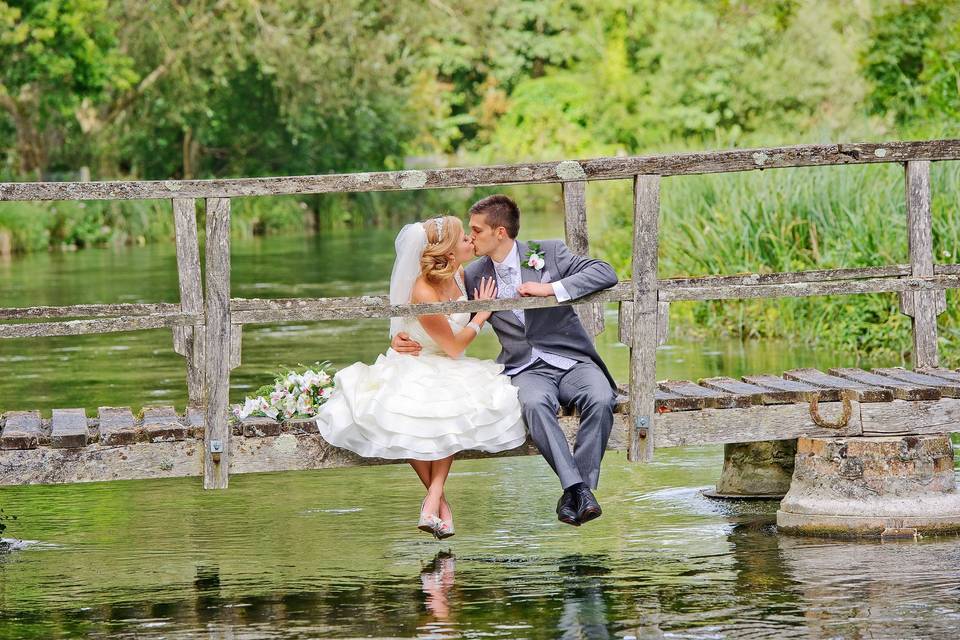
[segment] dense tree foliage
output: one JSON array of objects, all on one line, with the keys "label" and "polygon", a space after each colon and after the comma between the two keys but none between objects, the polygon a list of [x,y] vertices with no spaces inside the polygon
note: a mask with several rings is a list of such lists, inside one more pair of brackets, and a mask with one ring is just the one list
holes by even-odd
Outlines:
[{"label": "dense tree foliage", "polygon": [[0,136],[8,174],[27,177],[90,166],[95,176],[152,178],[306,173],[399,167],[406,155],[469,154],[480,160],[511,160],[583,153],[632,152],[673,143],[734,145],[747,140],[782,141],[846,133],[884,133],[883,127],[957,121],[960,48],[957,5],[947,0],[832,2],[828,0],[697,0],[581,2],[520,0],[374,3],[364,0],[313,2],[299,0],[258,1],[0,0]]}]

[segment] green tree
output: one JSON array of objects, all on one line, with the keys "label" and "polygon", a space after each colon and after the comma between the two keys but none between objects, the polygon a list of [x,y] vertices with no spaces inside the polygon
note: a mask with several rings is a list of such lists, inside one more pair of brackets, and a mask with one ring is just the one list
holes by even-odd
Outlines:
[{"label": "green tree", "polygon": [[22,174],[41,173],[47,166],[56,131],[64,126],[64,120],[74,117],[76,109],[86,102],[93,103],[103,100],[111,88],[123,89],[136,80],[130,61],[117,47],[116,24],[107,17],[107,0],[26,0],[21,2],[0,0],[0,105],[11,122],[15,132],[18,169]]}]

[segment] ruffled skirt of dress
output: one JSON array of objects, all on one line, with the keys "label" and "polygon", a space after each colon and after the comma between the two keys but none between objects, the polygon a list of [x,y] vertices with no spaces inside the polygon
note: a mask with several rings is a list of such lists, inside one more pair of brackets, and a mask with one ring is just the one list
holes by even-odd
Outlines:
[{"label": "ruffled skirt of dress", "polygon": [[355,363],[338,372],[334,377],[335,389],[330,399],[321,406],[316,419],[320,435],[332,445],[350,450],[362,456],[395,459],[437,460],[463,450],[495,452],[516,448],[525,441],[526,435],[516,388],[502,372],[503,366],[491,361],[465,357],[454,359],[445,356],[425,354],[416,357],[389,351],[379,356],[375,364]]}]

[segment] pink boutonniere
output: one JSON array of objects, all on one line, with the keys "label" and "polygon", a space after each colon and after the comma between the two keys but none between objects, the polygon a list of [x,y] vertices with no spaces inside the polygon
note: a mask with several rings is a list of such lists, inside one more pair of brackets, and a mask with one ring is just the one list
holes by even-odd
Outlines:
[{"label": "pink boutonniere", "polygon": [[532,268],[539,272],[545,265],[544,253],[541,249],[539,243],[529,243],[530,250],[526,256],[526,264]]}]

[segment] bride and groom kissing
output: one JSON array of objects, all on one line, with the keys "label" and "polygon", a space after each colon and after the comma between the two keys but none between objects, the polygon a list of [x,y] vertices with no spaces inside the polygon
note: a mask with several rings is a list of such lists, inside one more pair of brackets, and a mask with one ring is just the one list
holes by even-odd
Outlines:
[{"label": "bride and groom kissing", "polygon": [[[576,527],[600,516],[603,511],[592,491],[597,488],[601,461],[612,429],[616,385],[570,304],[536,309],[426,315],[391,319],[391,348],[372,365],[356,362],[335,374],[335,391],[316,416],[320,435],[331,444],[367,457],[408,460],[426,489],[417,527],[441,540],[455,534],[453,515],[443,489],[455,455],[460,450],[503,451],[523,445],[527,430],[538,449],[558,477],[563,491],[556,508],[558,520]],[[553,296],[563,303],[615,285],[618,277],[607,262],[573,254],[560,240],[519,241],[520,211],[513,199],[499,194],[480,199],[469,210],[469,231],[456,216],[442,216],[404,226],[395,240],[396,256],[390,283],[390,304],[434,303],[458,300]],[[495,362],[464,356],[464,351],[488,322],[493,327],[502,348]],[[572,406],[579,412],[580,426],[571,452],[558,418],[558,408]]]}]

